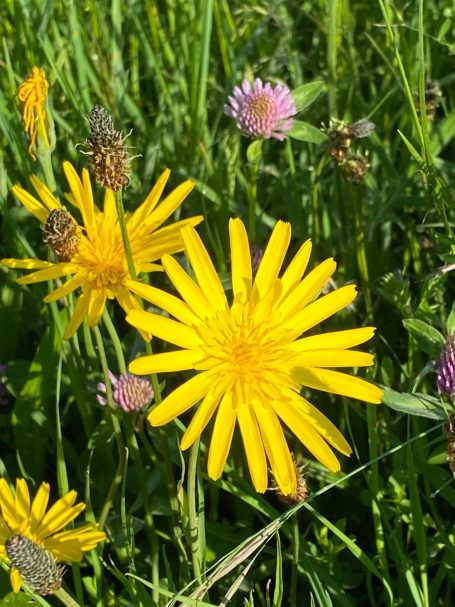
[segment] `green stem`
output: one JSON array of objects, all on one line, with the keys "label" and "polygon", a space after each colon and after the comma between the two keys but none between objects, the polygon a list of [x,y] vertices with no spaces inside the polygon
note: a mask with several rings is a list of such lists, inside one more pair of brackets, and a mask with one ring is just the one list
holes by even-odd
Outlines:
[{"label": "green stem", "polygon": [[122,190],[118,190],[115,194],[116,203],[119,222],[122,238],[123,243],[126,255],[128,268],[130,275],[132,279],[136,279],[137,277],[136,269],[135,269],[133,256],[128,236],[123,203],[122,194]]},{"label": "green stem", "polygon": [[108,312],[105,307],[102,318],[113,344],[115,352],[118,365],[119,372],[122,374],[126,373],[127,369],[123,352],[123,348],[117,332]]},{"label": "green stem", "polygon": [[297,580],[298,576],[299,556],[299,542],[300,536],[299,536],[298,513],[296,512],[292,517],[293,544],[292,565],[291,572],[290,595],[290,607],[297,607]]},{"label": "green stem", "polygon": [[190,451],[188,469],[188,489],[189,511],[189,524],[191,547],[191,551],[193,567],[193,573],[199,584],[202,583],[201,573],[203,568],[203,553],[201,544],[200,546],[199,520],[196,503],[197,483],[197,469],[200,439],[198,438],[191,447]]},{"label": "green stem", "polygon": [[256,230],[257,208],[256,210],[257,202],[257,186],[260,158],[258,161],[251,164],[250,177],[250,186],[248,192],[248,201],[249,205],[248,212],[248,230],[250,241],[254,243],[256,242]]},{"label": "green stem", "polygon": [[104,382],[106,387],[106,396],[109,407],[109,415],[111,423],[116,439],[119,459],[116,471],[101,511],[99,519],[99,526],[101,530],[103,529],[114,500],[123,478],[126,459],[126,452],[122,434],[119,422],[115,412],[115,404],[114,404],[107,360],[103,342],[99,329],[96,325],[93,329],[98,349],[98,354],[104,378]]},{"label": "green stem", "polygon": [[356,235],[356,252],[358,268],[362,283],[362,291],[364,296],[366,309],[368,318],[372,321],[373,319],[373,308],[370,287],[369,272],[368,265],[365,242],[365,229],[362,212],[362,207],[359,194],[359,186],[350,186],[351,198],[354,204],[355,231]]},{"label": "green stem", "polygon": [[62,588],[61,588],[53,594],[62,602],[62,603],[68,607],[80,607],[79,603],[78,603]]}]

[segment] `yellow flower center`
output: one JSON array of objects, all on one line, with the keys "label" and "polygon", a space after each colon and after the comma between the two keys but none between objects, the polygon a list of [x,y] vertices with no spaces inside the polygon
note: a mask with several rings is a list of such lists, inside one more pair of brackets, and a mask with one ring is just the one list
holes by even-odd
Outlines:
[{"label": "yellow flower center", "polygon": [[285,346],[289,341],[286,337],[286,333],[280,325],[275,313],[269,314],[267,319],[250,312],[250,304],[235,302],[230,310],[219,313],[206,323],[206,329],[200,333],[205,343],[202,347],[205,357],[203,364],[208,364],[214,372],[214,379],[222,382],[226,391],[236,394],[247,396],[243,402],[249,403],[253,398],[266,402],[281,395],[279,390],[282,386],[277,379],[294,355],[286,350]]},{"label": "yellow flower center", "polygon": [[72,260],[86,275],[86,282],[90,282],[92,288],[104,288],[113,294],[117,287],[121,285],[128,276],[126,257],[120,232],[117,225],[107,222],[104,214],[100,214],[97,218],[96,227],[91,225],[88,237],[82,237],[76,254]]}]

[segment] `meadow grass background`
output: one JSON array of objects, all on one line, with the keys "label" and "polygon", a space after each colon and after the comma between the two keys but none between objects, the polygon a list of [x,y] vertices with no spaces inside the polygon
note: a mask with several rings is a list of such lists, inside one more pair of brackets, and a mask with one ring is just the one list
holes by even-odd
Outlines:
[{"label": "meadow grass background", "polygon": [[[35,64],[45,68],[50,82],[50,105],[56,131],[56,147],[52,157],[59,195],[68,190],[61,166],[68,159],[80,170],[88,163],[76,146],[88,137],[88,115],[94,103],[103,104],[114,116],[134,154],[132,182],[123,199],[130,210],[140,203],[163,168],[170,167],[172,187],[191,176],[198,185],[180,211],[180,217],[203,213],[206,221],[198,228],[222,274],[229,266],[227,219],[235,215],[247,219],[253,171],[246,159],[247,142],[222,110],[228,94],[244,77],[285,82],[291,89],[315,80],[325,81],[324,93],[300,118],[318,127],[334,118],[352,121],[367,117],[377,125],[373,135],[353,144],[359,153],[369,153],[371,168],[363,184],[350,184],[328,154],[328,143],[317,145],[290,140],[265,142],[258,183],[258,246],[264,246],[276,219],[292,222],[292,252],[310,236],[313,242],[312,264],[334,255],[337,262],[336,285],[356,280],[362,293],[353,306],[324,324],[326,330],[373,324],[379,329],[369,348],[377,356],[369,378],[397,392],[428,394],[430,405],[416,417],[416,400],[404,401],[393,393],[378,407],[313,392],[311,398],[342,430],[355,450],[350,459],[343,458],[341,474],[331,474],[312,460],[297,441],[289,441],[300,463],[304,463],[311,494],[298,512],[288,513],[272,492],[256,495],[249,479],[241,446],[236,443],[221,481],[215,483],[204,477],[207,436],[202,440],[199,477],[200,537],[190,537],[188,490],[177,440],[182,431],[175,425],[140,433],[124,470],[122,486],[106,520],[109,542],[65,575],[67,587],[81,605],[161,606],[180,590],[188,596],[214,570],[226,574],[213,581],[204,603],[261,606],[451,605],[455,600],[454,480],[447,463],[443,422],[452,408],[437,395],[434,370],[453,303],[453,274],[436,270],[455,261],[454,219],[455,127],[454,91],[455,7],[450,0],[420,2],[215,0],[59,1],[4,0],[0,7],[0,166],[1,258],[45,255],[39,225],[8,192],[15,182],[28,187],[28,176],[41,168],[29,155],[14,91]],[[96,405],[96,384],[102,376],[88,330],[81,331],[72,346],[61,341],[54,309],[42,303],[47,286],[17,287],[13,270],[1,269],[0,362],[6,363],[9,402],[0,409],[0,472],[10,480],[22,475],[37,484],[46,479],[52,484],[54,499],[69,486],[88,504],[88,520],[98,519],[119,460],[105,410]],[[427,77],[439,83],[441,94],[433,123],[415,110],[417,99],[422,108]],[[144,349],[139,337],[127,326],[119,309],[111,310],[129,360]],[[8,574],[0,570],[0,596],[9,593]],[[106,330],[102,329],[110,361],[115,361]],[[7,597],[0,605],[23,605],[22,599]],[[40,605],[55,605],[55,598],[37,598]]]}]

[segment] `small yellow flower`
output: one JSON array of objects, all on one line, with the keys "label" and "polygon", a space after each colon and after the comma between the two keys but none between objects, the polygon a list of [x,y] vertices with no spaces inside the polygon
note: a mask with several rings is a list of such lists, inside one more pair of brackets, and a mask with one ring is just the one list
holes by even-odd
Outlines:
[{"label": "small yellow flower", "polygon": [[382,390],[360,378],[345,374],[329,368],[373,365],[373,355],[349,349],[370,339],[375,329],[368,327],[301,337],[306,332],[351,303],[357,295],[355,285],[345,286],[316,299],[337,266],[333,259],[327,259],[304,277],[311,250],[311,241],[304,243],[279,279],[279,275],[291,238],[290,224],[279,221],[274,229],[254,280],[247,234],[242,222],[237,218],[229,222],[231,253],[233,302],[229,305],[222,285],[208,254],[195,230],[189,226],[182,230],[185,247],[195,278],[191,278],[173,258],[167,255],[162,258],[163,267],[182,299],[141,283],[132,281],[127,283],[131,290],[173,316],[176,320],[144,311],[132,310],[126,320],[137,328],[174,344],[184,349],[139,358],[130,363],[129,370],[137,375],[193,369],[199,373],[168,395],[147,417],[152,426],[160,426],[180,415],[202,400],[182,439],[182,450],[190,447],[217,411],[208,458],[208,475],[215,480],[221,476],[228,455],[235,426],[238,422],[253,483],[257,491],[264,492],[267,487],[267,459],[282,494],[289,495],[296,491],[295,467],[281,426],[283,421],[326,468],[338,472],[340,465],[329,445],[346,455],[351,454],[351,448],[337,428],[299,393],[302,387],[338,394],[372,403],[380,403]]},{"label": "small yellow flower", "polygon": [[22,114],[25,129],[29,136],[30,141],[29,148],[30,154],[34,157],[33,149],[35,145],[38,133],[40,132],[44,140],[47,147],[51,147],[47,130],[45,106],[49,86],[44,69],[34,66],[30,75],[25,81],[20,84],[17,90],[18,97],[21,104]]},{"label": "small yellow flower", "polygon": [[[64,334],[65,340],[72,336],[86,317],[90,327],[98,323],[108,299],[116,299],[127,313],[132,309],[141,307],[126,285],[126,281],[130,276],[118,220],[114,192],[106,188],[103,211],[95,207],[89,173],[84,168],[81,180],[69,162],[65,162],[63,166],[72,193],[66,197],[79,212],[84,227],[70,233],[71,242],[67,252],[72,255],[69,260],[61,260],[57,263],[33,259],[3,259],[2,263],[7,267],[34,270],[38,270],[16,280],[20,284],[31,284],[70,276],[72,277],[45,297],[45,303],[54,302],[80,288],[81,292],[75,309]],[[161,266],[155,262],[165,254],[172,254],[184,249],[181,228],[187,225],[196,225],[202,221],[202,216],[195,216],[166,226],[162,225],[182,203],[194,187],[194,183],[188,180],[180,184],[159,204],[159,200],[171,171],[165,170],[144,201],[126,220],[127,229],[134,265],[137,272],[161,271]],[[48,229],[56,209],[63,209],[62,204],[36,176],[32,176],[31,181],[38,195],[38,199],[16,184],[12,190],[21,203]],[[64,243],[60,242],[58,250],[62,250]]]},{"label": "small yellow flower", "polygon": [[[58,583],[58,574],[62,575],[62,568],[55,568],[56,562],[78,562],[82,560],[83,553],[94,549],[98,543],[106,539],[105,533],[98,530],[96,524],[88,524],[65,531],[60,531],[86,508],[84,503],[75,504],[77,493],[71,490],[56,502],[48,511],[47,509],[51,487],[46,483],[41,484],[32,503],[26,481],[22,479],[17,479],[15,496],[11,491],[5,479],[0,478],[0,558],[11,565],[10,579],[14,592],[19,592],[23,581],[29,584],[33,590],[38,591],[43,589],[33,587],[44,583],[49,575],[51,583]],[[42,559],[38,558],[42,555],[48,559]],[[20,563],[19,568],[12,563]]]}]

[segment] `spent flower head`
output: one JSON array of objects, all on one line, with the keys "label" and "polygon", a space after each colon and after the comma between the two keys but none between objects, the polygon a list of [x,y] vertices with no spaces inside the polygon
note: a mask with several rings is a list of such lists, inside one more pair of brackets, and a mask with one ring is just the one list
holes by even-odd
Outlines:
[{"label": "spent flower head", "polygon": [[92,109],[89,117],[90,127],[90,137],[84,142],[85,152],[90,158],[90,163],[97,182],[102,186],[117,191],[122,189],[129,185],[130,180],[131,164],[132,157],[129,153],[125,140],[129,134],[124,136],[121,132],[116,130],[113,118],[102,105],[95,104]]},{"label": "spent flower head", "polygon": [[[108,299],[116,299],[126,312],[141,306],[125,284],[130,275],[118,219],[114,193],[109,187],[105,191],[104,204],[102,212],[94,203],[93,193],[88,171],[84,168],[81,179],[70,163],[66,161],[63,166],[71,192],[66,197],[81,216],[83,226],[75,228],[68,213],[58,198],[34,175],[30,179],[38,195],[38,199],[16,184],[12,191],[22,204],[41,222],[46,240],[60,258],[58,263],[34,259],[3,259],[2,263],[9,268],[36,270],[16,281],[20,284],[30,284],[69,277],[69,279],[45,297],[45,303],[54,302],[71,293],[81,289],[77,304],[64,333],[65,340],[70,338],[86,318],[90,327],[98,323]],[[196,225],[202,221],[202,216],[191,217],[163,227],[164,223],[182,203],[194,187],[194,183],[188,180],[176,187],[163,201],[159,201],[171,171],[165,170],[143,202],[126,220],[126,227],[136,272],[161,271],[161,266],[155,262],[167,253],[172,254],[182,250],[184,245],[180,229],[186,225]]]},{"label": "spent flower head", "polygon": [[47,80],[45,70],[34,65],[31,73],[19,86],[17,90],[17,95],[21,106],[22,118],[24,123],[24,127],[29,137],[29,152],[34,159],[37,151],[37,137],[40,136],[46,148],[51,148],[51,144],[48,131],[49,125],[47,120],[45,106],[49,88],[49,84]]},{"label": "spent flower head", "polygon": [[25,479],[17,479],[15,495],[11,490],[6,480],[1,477],[0,482],[0,558],[10,565],[10,578],[12,587],[15,592],[19,591],[23,582],[27,583],[33,591],[39,594],[50,594],[60,589],[64,568],[56,563],[65,562],[81,562],[84,553],[93,549],[106,538],[105,533],[97,529],[97,524],[88,524],[63,531],[61,530],[77,517],[85,508],[85,503],[75,503],[78,494],[74,491],[68,492],[47,510],[50,493],[49,483],[42,483],[32,502]]},{"label": "spent flower head", "polygon": [[186,449],[192,445],[216,413],[208,460],[208,475],[215,480],[221,476],[229,452],[235,426],[239,426],[253,483],[258,492],[267,490],[267,459],[282,494],[293,494],[296,489],[296,472],[281,424],[287,425],[307,448],[330,470],[339,471],[340,465],[330,446],[349,456],[351,448],[337,428],[300,393],[302,387],[338,394],[372,403],[380,403],[382,390],[360,378],[332,369],[373,365],[373,355],[350,349],[368,340],[374,335],[374,328],[368,327],[302,337],[303,334],[351,303],[358,294],[354,285],[345,286],[316,299],[337,266],[333,259],[327,259],[304,277],[311,250],[311,241],[304,243],[286,269],[279,277],[291,237],[290,225],[281,221],[276,224],[254,279],[247,233],[240,218],[229,222],[233,300],[229,304],[222,284],[208,254],[194,228],[188,225],[182,231],[186,252],[192,268],[191,276],[168,254],[162,258],[163,268],[182,299],[138,282],[129,281],[128,285],[135,293],[172,315],[176,320],[145,311],[131,310],[126,319],[135,327],[176,345],[182,349],[135,359],[129,366],[130,372],[140,375],[194,369],[197,374],[175,390],[151,411],[147,419],[154,427],[166,424],[201,401],[181,441],[181,448]]},{"label": "spent flower head", "polygon": [[[118,378],[109,370],[109,377],[111,382],[114,402],[117,406],[126,412],[139,411],[151,403],[155,393],[149,380],[137,377],[128,373],[121,374]],[[97,394],[97,399],[100,404],[104,406],[108,402],[104,395],[107,392],[105,383],[100,382],[97,386],[98,391],[102,394]]]},{"label": "spent flower head", "polygon": [[268,139],[272,137],[281,140],[285,139],[288,131],[293,127],[293,116],[298,112],[292,97],[290,89],[282,84],[278,84],[274,87],[267,81],[264,85],[258,77],[252,87],[247,80],[243,81],[241,87],[235,87],[231,96],[228,97],[228,102],[224,107],[224,113],[234,119],[239,130],[246,136],[252,138]]}]

